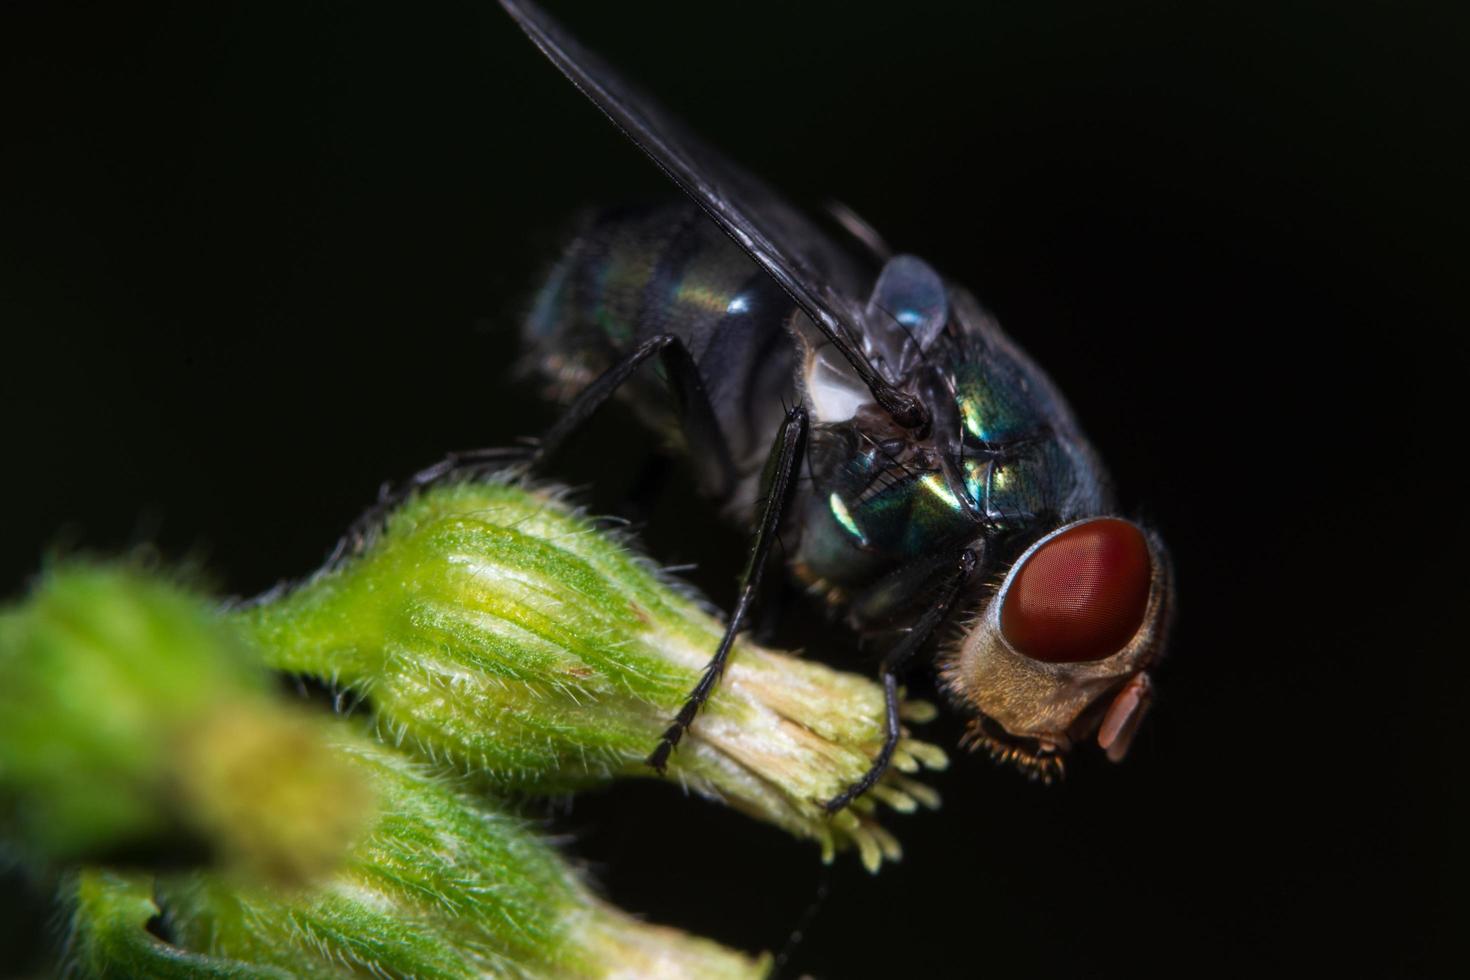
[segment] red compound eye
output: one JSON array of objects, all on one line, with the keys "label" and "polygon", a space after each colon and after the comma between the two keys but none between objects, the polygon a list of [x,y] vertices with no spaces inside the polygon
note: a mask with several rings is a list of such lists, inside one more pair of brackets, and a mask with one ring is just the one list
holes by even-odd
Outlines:
[{"label": "red compound eye", "polygon": [[1148,545],[1141,531],[1134,524],[1118,519],[1099,519],[1080,524],[1048,541],[1031,554],[1012,581],[1001,610],[1001,632],[1014,649],[1033,659],[1055,664],[1099,660],[1117,653],[1132,639],[1144,617],[1150,592],[1152,569]]}]

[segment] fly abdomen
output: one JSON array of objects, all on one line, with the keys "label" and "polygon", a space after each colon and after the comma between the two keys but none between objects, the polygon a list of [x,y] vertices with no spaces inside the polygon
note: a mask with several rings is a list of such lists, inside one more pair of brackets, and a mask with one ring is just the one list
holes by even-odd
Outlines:
[{"label": "fly abdomen", "polygon": [[[525,331],[533,354],[556,399],[566,402],[623,354],[650,338],[668,333],[682,340],[697,365],[739,474],[757,472],[786,402],[791,403],[792,352],[785,326],[795,307],[783,291],[695,206],[683,204],[665,207],[609,210],[592,215],[583,225],[537,298]],[[651,367],[622,388],[644,420],[669,433],[679,431],[667,392]]]}]

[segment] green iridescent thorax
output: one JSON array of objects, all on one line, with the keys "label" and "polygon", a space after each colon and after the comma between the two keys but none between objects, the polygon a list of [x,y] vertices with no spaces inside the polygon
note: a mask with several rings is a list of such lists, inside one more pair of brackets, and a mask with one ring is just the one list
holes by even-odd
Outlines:
[{"label": "green iridescent thorax", "polygon": [[1029,390],[1031,382],[1014,367],[1007,371],[1007,365],[967,362],[957,366],[953,372],[954,401],[965,439],[978,444],[1004,444],[1032,434],[1046,422]]},{"label": "green iridescent thorax", "polygon": [[849,425],[813,434],[814,472],[823,472],[826,461],[836,465],[809,501],[803,533],[800,563],[812,577],[837,586],[854,586],[871,581],[889,567],[902,564],[974,534],[974,520],[964,500],[941,471],[890,457],[881,448],[864,442]]},{"label": "green iridescent thorax", "polygon": [[856,593],[902,568],[917,566],[981,541],[997,560],[1004,558],[996,548],[1010,549],[1052,526],[1079,484],[1075,459],[1062,443],[1049,387],[1035,383],[1027,367],[979,345],[957,353],[942,386],[943,400],[936,400],[934,431],[927,440],[885,440],[863,430],[861,421],[829,426],[813,434],[812,463],[815,485],[807,507],[799,567],[808,578]]},{"label": "green iridescent thorax", "polygon": [[955,405],[962,431],[964,484],[971,503],[990,520],[1013,524],[1059,509],[1062,494],[1071,483],[1068,458],[1056,440],[1051,421],[1034,396],[1029,379],[1016,369],[1006,370],[1004,365],[992,365],[985,371],[977,363],[966,363],[954,372]]}]

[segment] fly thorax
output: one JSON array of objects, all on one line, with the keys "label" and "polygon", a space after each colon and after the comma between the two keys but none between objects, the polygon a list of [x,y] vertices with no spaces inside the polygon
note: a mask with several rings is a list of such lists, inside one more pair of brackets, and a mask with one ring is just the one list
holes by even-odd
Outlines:
[{"label": "fly thorax", "polygon": [[974,535],[973,517],[943,458],[932,443],[899,426],[880,409],[871,404],[860,406],[846,422],[814,425],[808,444],[809,479],[803,498],[797,572],[811,584],[835,585],[861,592],[895,570],[944,552]]}]

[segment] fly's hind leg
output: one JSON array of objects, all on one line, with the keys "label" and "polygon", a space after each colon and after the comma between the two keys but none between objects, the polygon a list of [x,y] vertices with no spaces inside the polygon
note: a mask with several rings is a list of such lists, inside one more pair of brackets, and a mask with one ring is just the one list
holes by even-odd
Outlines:
[{"label": "fly's hind leg", "polygon": [[747,561],[742,572],[739,596],[718,648],[682,707],[646,761],[662,774],[670,755],[720,680],[734,640],[749,614],[760,583],[766,562],[796,487],[800,463],[804,457],[809,421],[807,411],[799,406],[790,410],[780,428],[766,463],[762,479],[760,512]]},{"label": "fly's hind leg", "polygon": [[380,489],[377,501],[354,522],[328,558],[329,567],[360,550],[390,511],[416,492],[450,478],[489,473],[520,465],[528,473],[542,472],[552,458],[638,368],[655,355],[659,357],[677,402],[678,411],[691,448],[690,456],[702,487],[713,495],[724,496],[734,487],[735,466],[695,363],[682,341],[674,335],[657,335],[623,356],[579,393],[560,418],[534,446],[495,447],[451,453],[399,484],[385,483]]},{"label": "fly's hind leg", "polygon": [[884,657],[880,669],[880,678],[884,687],[885,709],[884,740],[879,752],[862,777],[823,806],[829,814],[838,812],[871,788],[887,770],[901,735],[897,673],[917,652],[949,615],[965,584],[973,574],[978,561],[973,551],[967,550],[961,554],[958,566],[934,601],[900,643]]},{"label": "fly's hind leg", "polygon": [[658,355],[677,403],[677,409],[690,449],[688,454],[702,489],[713,496],[724,497],[733,489],[735,478],[734,462],[695,361],[682,340],[675,335],[663,334],[646,340],[607,369],[578,394],[557,422],[544,434],[530,461],[532,471],[543,469],[569,440],[647,360]]}]

